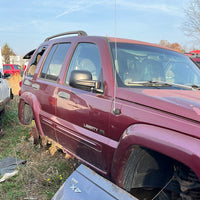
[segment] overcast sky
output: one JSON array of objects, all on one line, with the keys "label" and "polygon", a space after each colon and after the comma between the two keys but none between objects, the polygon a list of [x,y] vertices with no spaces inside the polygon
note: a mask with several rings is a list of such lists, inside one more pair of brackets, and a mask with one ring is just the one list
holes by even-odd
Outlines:
[{"label": "overcast sky", "polygon": [[[115,8],[115,0],[28,0],[0,0],[0,44],[1,48],[6,42],[13,49],[16,54],[23,55],[32,49],[37,48],[39,44],[43,42],[45,38],[55,34],[75,30],[84,30],[90,35],[114,36],[154,43],[158,43],[162,40],[167,40],[171,43],[177,42],[184,47],[189,47],[193,45],[191,38],[187,37],[183,34],[182,26],[184,21],[184,8],[187,8],[189,0],[116,0],[116,11]],[[115,21],[115,10],[116,12],[116,24]]]}]

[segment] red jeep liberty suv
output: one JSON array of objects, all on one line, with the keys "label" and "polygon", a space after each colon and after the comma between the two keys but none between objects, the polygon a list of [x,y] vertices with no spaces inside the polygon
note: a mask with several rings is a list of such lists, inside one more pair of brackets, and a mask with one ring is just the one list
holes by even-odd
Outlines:
[{"label": "red jeep liberty suv", "polygon": [[135,196],[139,199],[200,199],[200,72],[199,68],[186,56],[175,51],[153,44],[125,39],[96,36],[89,36],[83,31],[77,31],[60,34],[47,38],[33,54],[23,78],[20,94],[19,109],[19,118],[22,124],[28,125],[34,119],[40,136],[48,137],[60,144],[64,150],[77,158]]}]

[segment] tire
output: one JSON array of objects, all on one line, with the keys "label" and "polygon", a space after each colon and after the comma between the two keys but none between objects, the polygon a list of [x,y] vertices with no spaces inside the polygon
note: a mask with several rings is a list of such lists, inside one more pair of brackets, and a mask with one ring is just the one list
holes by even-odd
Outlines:
[{"label": "tire", "polygon": [[23,115],[23,121],[24,121],[26,125],[30,125],[33,119],[33,115],[32,108],[31,109],[30,105],[26,104],[24,104]]},{"label": "tire", "polygon": [[[125,169],[123,180],[124,189],[131,193],[134,196],[141,200],[150,200],[154,198],[165,184],[170,180],[173,175],[173,164],[171,160],[163,155],[156,152],[139,147],[135,147],[132,151],[127,162]],[[173,199],[170,198],[171,194],[166,193],[162,192],[156,199],[163,199],[166,197],[167,200]]]},{"label": "tire", "polygon": [[178,193],[167,191],[162,191],[158,196],[156,199],[157,200],[181,200],[182,199],[179,195]]}]

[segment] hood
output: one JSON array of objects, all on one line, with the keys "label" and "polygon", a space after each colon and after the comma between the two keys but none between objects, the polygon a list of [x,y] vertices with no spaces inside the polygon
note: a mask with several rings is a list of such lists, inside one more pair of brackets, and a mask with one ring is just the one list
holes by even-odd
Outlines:
[{"label": "hood", "polygon": [[147,106],[150,107],[161,110],[177,115],[193,120],[200,122],[200,91],[184,90],[172,90],[150,89],[127,89],[121,88],[119,92],[120,96],[116,96],[120,98],[120,100],[123,94],[123,99]]}]

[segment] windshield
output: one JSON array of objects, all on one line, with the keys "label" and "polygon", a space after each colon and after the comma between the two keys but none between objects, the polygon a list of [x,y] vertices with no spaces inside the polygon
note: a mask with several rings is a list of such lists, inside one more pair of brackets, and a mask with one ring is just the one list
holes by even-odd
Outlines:
[{"label": "windshield", "polygon": [[18,65],[13,65],[14,69],[18,70],[19,68],[20,70],[20,66]]},{"label": "windshield", "polygon": [[[178,89],[189,89],[189,87],[183,87],[186,86],[195,86],[195,88],[200,87],[200,70],[188,57],[177,52],[157,47],[136,44],[122,43],[117,43],[117,60],[114,59],[116,54],[115,49],[115,43],[110,43],[116,70],[117,72],[117,82],[119,87],[149,87],[158,86],[167,88],[172,87]],[[150,82],[152,84],[146,84]]]}]

